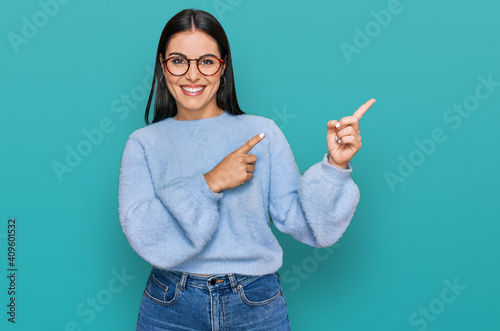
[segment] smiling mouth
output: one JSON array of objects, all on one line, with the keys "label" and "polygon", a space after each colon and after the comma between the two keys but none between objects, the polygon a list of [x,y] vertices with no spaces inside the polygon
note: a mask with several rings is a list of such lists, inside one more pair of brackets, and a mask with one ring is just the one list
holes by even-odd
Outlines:
[{"label": "smiling mouth", "polygon": [[181,86],[182,89],[187,92],[192,93],[200,92],[200,91],[204,90],[205,86],[201,87],[193,88]]}]

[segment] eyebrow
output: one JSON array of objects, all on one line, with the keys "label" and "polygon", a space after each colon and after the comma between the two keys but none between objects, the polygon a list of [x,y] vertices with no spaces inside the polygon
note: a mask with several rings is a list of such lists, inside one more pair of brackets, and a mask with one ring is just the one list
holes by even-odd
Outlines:
[{"label": "eyebrow", "polygon": [[[168,56],[177,55],[182,56],[187,58],[188,57],[184,54],[176,52],[171,52],[173,53],[169,53]],[[217,56],[211,53],[206,54],[202,55],[199,57],[208,56],[212,56],[217,57]]]}]

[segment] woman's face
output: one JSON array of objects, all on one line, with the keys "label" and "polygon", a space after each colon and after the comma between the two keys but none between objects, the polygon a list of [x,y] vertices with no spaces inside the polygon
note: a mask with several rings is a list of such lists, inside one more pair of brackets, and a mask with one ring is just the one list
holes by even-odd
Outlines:
[{"label": "woman's face", "polygon": [[[220,84],[220,79],[224,72],[225,63],[215,75],[211,76],[206,76],[200,73],[196,65],[196,61],[191,61],[188,72],[181,76],[175,76],[169,73],[165,66],[162,63],[162,68],[168,89],[176,101],[178,112],[181,118],[191,113],[196,117],[200,118],[212,115],[218,113],[218,109],[216,101],[216,94]],[[216,42],[209,36],[205,33],[198,30],[181,32],[175,35],[169,41],[165,54],[165,60],[173,55],[181,54],[190,59],[196,59],[204,55],[211,54],[221,58]]]}]

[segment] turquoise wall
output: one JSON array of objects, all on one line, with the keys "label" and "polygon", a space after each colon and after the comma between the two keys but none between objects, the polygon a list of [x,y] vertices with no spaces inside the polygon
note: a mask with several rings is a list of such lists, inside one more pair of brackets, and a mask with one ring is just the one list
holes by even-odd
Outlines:
[{"label": "turquoise wall", "polygon": [[[285,251],[281,275],[293,330],[500,330],[498,318],[500,288],[498,187],[500,183],[497,125],[500,120],[500,3],[492,0],[441,1],[381,0],[355,1],[261,1],[240,0],[190,1],[125,1],[27,0],[0,4],[1,94],[0,144],[1,148],[0,253],[3,276],[0,282],[1,330],[134,330],[139,304],[150,266],[131,249],[119,225],[117,195],[120,160],[127,137],[134,130],[144,126],[145,88],[150,82],[158,39],[165,22],[181,9],[192,7],[209,11],[221,21],[231,42],[239,103],[245,112],[273,118],[288,138],[302,173],[321,158],[326,149],[326,121],[350,115],[372,96],[378,100],[360,121],[363,149],[352,159],[353,176],[362,196],[351,225],[333,248],[317,250],[275,231]],[[15,296],[9,295],[8,218],[16,218],[15,265]],[[10,297],[15,298],[16,324],[8,322]],[[102,133],[91,139],[87,136],[96,130]]]}]

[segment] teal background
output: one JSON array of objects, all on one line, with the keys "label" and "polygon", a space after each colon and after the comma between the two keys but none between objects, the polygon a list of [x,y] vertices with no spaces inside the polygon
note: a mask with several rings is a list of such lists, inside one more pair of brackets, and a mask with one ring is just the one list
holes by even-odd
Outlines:
[{"label": "teal background", "polygon": [[[370,37],[370,43],[351,55],[349,63],[340,46],[342,42],[355,46],[356,27],[363,29],[376,19],[369,13],[387,9],[391,1],[260,1],[238,0],[198,1],[71,1],[58,7],[44,24],[39,1],[29,0],[0,4],[1,94],[0,140],[1,144],[0,257],[3,275],[0,282],[1,330],[71,330],[73,325],[82,330],[134,330],[140,299],[151,267],[131,249],[119,225],[117,193],[120,161],[127,136],[144,125],[145,96],[140,93],[143,80],[152,81],[147,67],[153,67],[158,39],[166,21],[181,9],[192,7],[209,11],[222,22],[231,43],[239,102],[245,112],[273,118],[287,136],[302,173],[319,160],[326,150],[326,121],[350,115],[371,96],[378,100],[360,122],[363,146],[353,159],[353,178],[361,190],[361,199],[351,224],[334,249],[318,251],[276,231],[285,253],[281,274],[293,330],[499,330],[500,286],[498,185],[498,123],[500,119],[500,89],[499,85],[472,112],[465,111],[460,123],[444,119],[449,109],[474,94],[481,76],[500,83],[499,2],[491,0],[473,1],[400,1],[398,14],[391,14],[391,21]],[[7,218],[17,217],[17,324],[7,323]],[[60,182],[52,167],[53,162],[65,163],[67,152],[86,139],[82,131],[96,129],[106,117],[113,128]],[[32,22],[34,14],[41,21],[37,33],[15,48],[9,38],[14,33],[22,37],[23,17]],[[441,129],[447,138],[427,154],[420,153],[415,140],[430,139],[435,129]],[[420,164],[402,174],[398,169],[411,155]],[[126,108],[121,96],[134,94],[135,98]],[[387,173],[400,177],[400,181],[390,186]],[[128,281],[116,282],[116,272],[128,275]],[[459,283],[455,295],[447,284]],[[91,298],[99,298],[94,307],[89,304]]]}]

